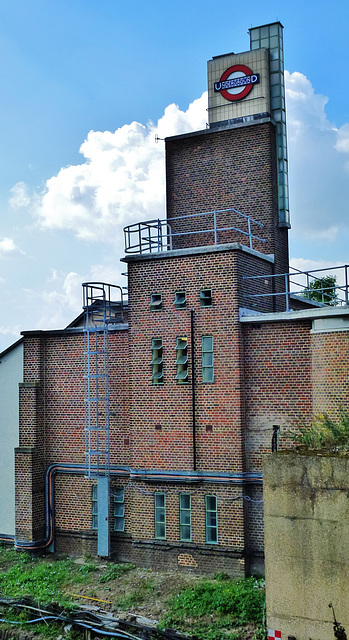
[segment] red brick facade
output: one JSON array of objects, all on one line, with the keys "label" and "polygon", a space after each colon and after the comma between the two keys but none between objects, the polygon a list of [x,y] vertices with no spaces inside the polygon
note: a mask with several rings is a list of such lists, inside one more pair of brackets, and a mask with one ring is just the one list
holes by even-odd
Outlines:
[{"label": "red brick facade", "polygon": [[[223,245],[199,241],[200,235],[180,236],[172,251],[124,258],[128,265],[128,325],[120,325],[109,332],[110,453],[111,460],[109,525],[112,557],[154,566],[175,566],[200,571],[224,571],[236,575],[261,571],[263,555],[263,527],[261,455],[270,450],[274,425],[281,427],[281,446],[287,446],[286,432],[289,427],[309,424],[315,412],[348,407],[348,331],[314,332],[312,317],[302,314],[282,318],[283,301],[271,295],[280,288],[268,276],[288,270],[287,229],[278,227],[275,131],[271,121],[244,127],[177,137],[167,141],[167,205],[169,219],[182,214],[234,207],[264,223],[261,235],[267,241],[251,251],[238,233],[223,236]],[[53,540],[57,551],[73,553],[97,552],[97,535],[93,520],[93,490],[96,480],[85,478],[84,407],[84,330],[68,328],[62,331],[24,333],[24,381],[20,388],[20,445],[16,452],[16,535],[18,544],[33,541],[33,547],[44,548]],[[114,509],[119,490],[124,489],[124,527],[119,527]],[[209,366],[210,381],[205,381],[204,364],[211,361],[204,344],[212,345],[213,367]],[[200,222],[177,224],[172,229],[200,231]],[[151,378],[160,359],[163,379]],[[248,308],[255,316],[240,318],[240,308]],[[187,368],[187,377],[178,378],[178,364]],[[161,357],[154,353],[154,340],[161,341]],[[161,307],[151,308],[153,296],[161,297]],[[185,353],[178,353],[178,338],[187,345]],[[202,305],[202,290],[209,296],[209,303]],[[176,306],[175,299],[180,292],[183,302]],[[247,282],[248,275],[264,277]],[[270,295],[254,298],[255,293]]]}]

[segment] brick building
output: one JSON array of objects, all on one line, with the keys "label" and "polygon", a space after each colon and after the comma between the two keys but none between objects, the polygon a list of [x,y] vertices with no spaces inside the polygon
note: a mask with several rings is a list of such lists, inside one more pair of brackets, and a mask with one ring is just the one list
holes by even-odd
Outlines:
[{"label": "brick building", "polygon": [[144,222],[125,228],[125,258],[128,270],[128,303],[109,284],[85,284],[84,315],[64,330],[23,332],[23,380],[20,384],[19,446],[15,449],[16,504],[16,546],[74,553],[90,552],[153,566],[188,567],[200,571],[224,571],[238,576],[263,570],[263,507],[261,457],[279,437],[280,446],[287,446],[286,430],[293,425],[308,425],[316,412],[335,412],[348,405],[348,290],[342,286],[343,305],[329,306],[292,293],[288,261],[288,231],[287,154],[283,75],[282,25],[277,23],[250,30],[250,52],[221,56],[209,62],[209,126],[206,130],[166,139],[167,220]]}]

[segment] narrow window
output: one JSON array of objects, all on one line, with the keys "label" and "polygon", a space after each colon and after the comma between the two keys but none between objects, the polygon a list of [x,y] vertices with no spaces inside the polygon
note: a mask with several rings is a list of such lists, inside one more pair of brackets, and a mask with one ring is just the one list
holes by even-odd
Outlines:
[{"label": "narrow window", "polygon": [[155,493],[154,496],[155,518],[155,539],[166,539],[166,512],[165,493]]},{"label": "narrow window", "polygon": [[204,289],[200,290],[200,305],[201,307],[205,307],[212,306],[212,290],[210,289]]},{"label": "narrow window", "polygon": [[153,384],[163,384],[163,357],[162,338],[153,338],[152,341],[152,358],[151,362],[152,366],[152,380]]},{"label": "narrow window", "polygon": [[116,489],[114,492],[114,531],[125,531],[125,519],[124,496],[124,489]]},{"label": "narrow window", "polygon": [[185,309],[187,305],[186,295],[186,291],[177,291],[179,292],[175,292],[175,297],[174,304],[176,309]]},{"label": "narrow window", "polygon": [[177,366],[176,380],[180,383],[188,383],[188,362],[187,341],[187,337],[177,337],[176,342],[176,368]]},{"label": "narrow window", "polygon": [[213,382],[214,380],[213,352],[213,336],[202,336],[202,382]]},{"label": "narrow window", "polygon": [[161,310],[162,308],[162,295],[158,293],[153,293],[152,295],[151,293],[150,304],[150,309],[153,311]]},{"label": "narrow window", "polygon": [[191,498],[190,494],[185,494],[181,493],[179,496],[180,516],[180,539],[183,541],[191,541]]},{"label": "narrow window", "polygon": [[216,496],[210,495],[205,495],[206,520],[206,543],[218,543],[218,535],[217,512],[217,500]]},{"label": "narrow window", "polygon": [[98,512],[97,491],[97,484],[96,484],[92,486],[92,529],[97,530],[98,528]]}]

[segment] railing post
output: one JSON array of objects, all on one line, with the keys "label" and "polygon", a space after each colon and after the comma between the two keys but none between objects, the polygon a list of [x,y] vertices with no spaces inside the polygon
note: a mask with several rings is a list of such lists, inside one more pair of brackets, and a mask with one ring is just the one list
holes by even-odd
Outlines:
[{"label": "railing post", "polygon": [[250,249],[253,249],[252,242],[251,226],[251,222],[250,217],[249,215],[247,219],[248,221],[248,229],[250,245]]},{"label": "railing post", "polygon": [[345,265],[345,301],[347,307],[349,303],[348,288],[348,265]]},{"label": "railing post", "polygon": [[138,232],[139,240],[138,242],[140,250],[140,254],[142,253],[142,249],[141,236],[141,229],[139,224],[138,227]]},{"label": "railing post", "polygon": [[214,244],[217,245],[217,214],[216,210],[213,211],[214,217]]},{"label": "railing post", "polygon": [[286,311],[289,311],[289,274],[286,273],[285,276],[285,286],[286,304]]},{"label": "railing post", "polygon": [[162,231],[161,222],[159,218],[158,220],[158,250],[162,250],[163,246],[162,241]]}]

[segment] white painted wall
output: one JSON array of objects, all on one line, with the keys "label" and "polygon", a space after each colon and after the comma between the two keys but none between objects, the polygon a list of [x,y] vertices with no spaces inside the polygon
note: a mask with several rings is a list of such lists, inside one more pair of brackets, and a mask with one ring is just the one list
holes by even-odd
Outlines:
[{"label": "white painted wall", "polygon": [[19,446],[19,393],[18,384],[23,381],[23,343],[17,343],[11,348],[0,354],[0,534],[15,535],[15,488],[14,465],[14,448]]}]

